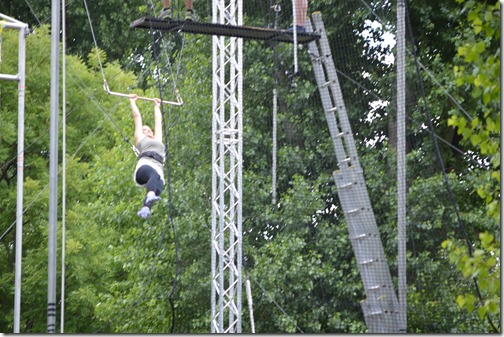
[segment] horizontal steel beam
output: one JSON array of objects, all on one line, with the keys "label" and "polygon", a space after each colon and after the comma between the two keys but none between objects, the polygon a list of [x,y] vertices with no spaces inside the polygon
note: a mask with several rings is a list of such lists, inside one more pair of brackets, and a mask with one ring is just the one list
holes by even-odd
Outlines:
[{"label": "horizontal steel beam", "polygon": [[0,74],[0,80],[6,80],[19,81],[20,78],[18,74],[14,75],[6,74]]}]

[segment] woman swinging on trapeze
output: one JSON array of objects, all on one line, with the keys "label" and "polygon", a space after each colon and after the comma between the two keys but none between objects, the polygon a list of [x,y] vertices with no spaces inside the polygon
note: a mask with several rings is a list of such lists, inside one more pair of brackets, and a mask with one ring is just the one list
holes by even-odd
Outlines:
[{"label": "woman swinging on trapeze", "polygon": [[139,152],[137,164],[134,173],[134,179],[138,186],[145,186],[146,190],[146,196],[143,202],[143,206],[137,215],[144,219],[148,218],[151,214],[151,209],[155,202],[161,200],[159,196],[164,187],[164,181],[163,166],[165,158],[165,147],[162,141],[162,116],[160,108],[160,99],[154,99],[154,133],[149,126],[142,124],[142,117],[136,103],[138,97],[135,93],[129,96],[135,128],[134,136],[135,140],[135,145]]}]

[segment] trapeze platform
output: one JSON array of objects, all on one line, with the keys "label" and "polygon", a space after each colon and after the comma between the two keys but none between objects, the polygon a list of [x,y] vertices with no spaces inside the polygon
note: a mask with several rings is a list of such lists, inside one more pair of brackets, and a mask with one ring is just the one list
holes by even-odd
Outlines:
[{"label": "trapeze platform", "polygon": [[[197,34],[210,35],[215,35],[248,39],[290,43],[294,42],[293,30],[281,30],[268,28],[245,26],[239,26],[210,23],[206,23],[184,20],[185,21],[175,20],[169,20],[150,17],[143,17],[131,23],[129,28],[137,28],[152,29],[170,32],[178,32],[178,31]],[[304,44],[320,39],[320,35],[316,33],[301,32],[297,31],[297,43]]]}]

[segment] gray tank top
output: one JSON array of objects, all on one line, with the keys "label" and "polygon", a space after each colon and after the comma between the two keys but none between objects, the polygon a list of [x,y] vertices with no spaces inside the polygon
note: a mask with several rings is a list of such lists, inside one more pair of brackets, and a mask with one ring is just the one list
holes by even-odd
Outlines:
[{"label": "gray tank top", "polygon": [[154,139],[152,139],[148,137],[144,137],[136,146],[140,153],[139,156],[143,153],[148,151],[152,151],[157,153],[164,157],[165,148],[163,144],[160,142]]},{"label": "gray tank top", "polygon": [[[143,153],[149,151],[155,152],[162,156],[164,162],[165,156],[165,145],[160,142],[154,139],[148,137],[144,137],[144,138],[140,140],[136,146],[139,152],[139,157]],[[139,163],[147,161],[152,164],[159,167],[162,172],[163,166],[160,162],[153,158],[149,157],[143,157],[139,159]]]}]

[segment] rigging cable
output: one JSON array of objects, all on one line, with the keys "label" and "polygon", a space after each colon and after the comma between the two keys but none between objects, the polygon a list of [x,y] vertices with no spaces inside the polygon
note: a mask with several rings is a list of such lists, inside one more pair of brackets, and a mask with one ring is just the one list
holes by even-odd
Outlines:
[{"label": "rigging cable", "polygon": [[[86,0],[82,0],[85,6],[86,12],[89,22],[92,35],[96,50],[97,58],[99,63],[100,69],[104,82],[106,83],[103,67],[100,56],[98,48],[97,42],[94,31],[91,18],[89,12]],[[139,155],[138,151],[134,145],[130,142],[129,138],[125,136],[125,135],[119,127],[111,117],[107,114],[113,124],[114,124],[121,134],[124,140],[128,143],[130,147],[137,156]]]},{"label": "rigging cable", "polygon": [[[434,145],[436,157],[449,195],[450,200],[453,206],[460,229],[465,239],[468,250],[469,256],[473,255],[472,245],[464,224],[463,224],[457,203],[454,197],[452,189],[449,182],[441,155],[436,137],[432,137]],[[424,102],[424,107],[429,127],[434,135],[434,128],[428,105],[422,78],[418,64],[415,48],[413,48],[413,56],[415,60],[416,70],[417,75],[422,97]],[[476,291],[481,304],[485,303],[484,302],[477,280],[474,276],[473,280]],[[410,16],[406,15],[409,33],[410,38],[414,47],[415,43],[411,27]],[[487,320],[496,333],[498,330],[493,323],[488,313],[486,313]],[[406,13],[409,14],[407,3],[406,4]]]},{"label": "rigging cable", "polygon": [[[173,224],[171,191],[170,172],[168,168],[167,178],[168,176],[169,208],[169,216],[166,222],[171,218],[172,227],[174,234],[176,257],[176,275],[172,289],[168,296],[173,312],[174,313],[174,306],[172,296],[175,289],[178,272],[178,247],[175,229]],[[113,319],[109,321],[96,332],[98,332],[112,323],[112,321],[123,314],[128,310],[140,303],[144,299],[133,302],[129,308],[122,311]],[[164,119],[164,110],[161,86],[160,82],[158,58],[155,58],[158,72],[157,76],[160,93],[161,105]],[[92,23],[87,5],[86,0],[83,0],[84,2],[94,41],[98,53],[98,48],[92,25]],[[122,131],[107,113],[106,114],[116,127],[121,133],[123,137],[130,145],[138,156],[137,150],[129,141]],[[161,245],[164,239],[165,234],[165,230],[164,228],[158,246],[158,252],[161,248]],[[102,75],[105,82],[105,78],[101,61],[99,61]],[[175,316],[173,313],[172,318],[172,326],[171,330],[173,333],[174,325],[174,318]],[[156,50],[156,42],[153,34],[154,50]],[[150,283],[153,274],[151,272],[148,282]],[[166,126],[165,129],[165,144],[167,139],[166,132]],[[142,298],[147,287],[142,290]],[[154,260],[151,265],[151,269],[155,264]],[[169,154],[168,151],[166,157],[169,158]],[[167,152],[168,147],[164,148]],[[179,68],[181,63],[179,60]],[[154,257],[157,258],[158,254]]]},{"label": "rigging cable", "polygon": [[[78,149],[74,152],[70,158],[72,160],[77,154],[80,150],[94,134],[100,127],[101,125],[105,120],[104,118],[93,131],[88,136],[80,145]],[[48,182],[41,191],[35,196],[34,197],[26,207],[25,206],[21,215],[24,215],[32,205],[33,205],[49,186]],[[0,237],[0,242],[5,238],[8,233],[13,230],[17,220],[17,217],[14,221]],[[58,174],[61,173],[61,168],[58,173]]]},{"label": "rigging cable", "polygon": [[[70,158],[72,160],[77,154],[84,145],[85,145],[92,135],[94,135],[101,125],[105,120],[101,120],[98,125],[79,146],[79,148],[74,152]],[[47,189],[48,185],[46,185],[32,200],[23,210],[22,215],[23,215],[28,211],[35,201],[37,201],[41,194]],[[4,171],[10,165],[14,162],[21,153],[17,153],[0,168],[0,171]],[[0,237],[0,242],[12,231],[17,220],[17,217],[12,224],[8,227]],[[89,96],[65,116],[66,117],[70,116],[74,112],[76,111],[78,107],[83,105],[87,100],[93,98],[95,102],[98,101],[96,97],[94,96]],[[105,112],[101,106],[96,106],[118,129],[120,133],[124,136],[124,132],[123,134],[122,131],[110,116]],[[27,1],[25,1],[34,17],[39,24],[40,27],[47,33],[38,17],[33,10],[33,9]],[[37,143],[41,136],[39,136],[34,140],[26,147],[22,153],[26,153],[27,150],[32,146]],[[81,89],[88,90],[82,86],[86,86],[84,82],[81,79]],[[37,42],[40,40],[36,40]]]},{"label": "rigging cable", "polygon": [[[172,310],[172,323],[170,332],[173,333],[175,325],[175,309],[173,297],[176,288],[178,275],[179,261],[178,241],[173,218],[173,207],[171,181],[171,174],[170,157],[168,137],[168,130],[165,115],[165,111],[162,97],[163,93],[160,77],[159,57],[155,52],[154,57],[156,63],[157,77],[156,75],[158,87],[160,95],[162,115],[164,125],[163,130],[164,136],[166,168],[168,200],[169,207],[168,212],[168,216],[165,222],[164,229],[169,222],[173,232],[174,238],[175,260],[175,275],[171,289],[167,297]],[[172,77],[175,84],[178,77],[181,63],[182,54],[185,44],[185,33],[182,39],[182,44],[179,55],[177,70],[176,75]],[[168,116],[170,121],[171,119],[172,105],[170,107]],[[163,40],[164,34],[160,31],[161,41]],[[151,33],[154,43],[154,35],[152,32],[152,25],[151,27]],[[166,51],[166,48],[161,49]],[[163,232],[162,238],[165,233]]]},{"label": "rigging cable", "polygon": [[262,285],[253,277],[251,277],[254,282],[258,285],[266,296],[269,297],[269,300],[274,303],[279,310],[290,320],[292,321],[296,328],[300,333],[304,333],[303,329],[302,331],[301,329],[296,322],[296,320],[290,316],[288,314],[277,302],[273,297],[274,296],[270,296]]}]

